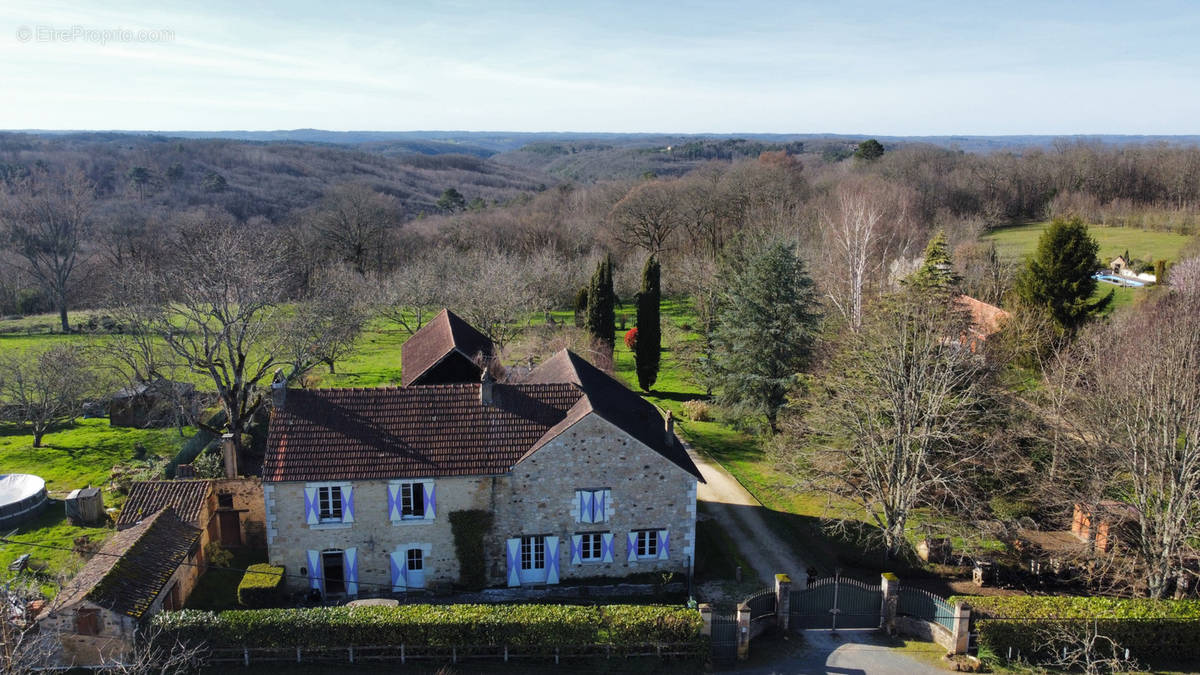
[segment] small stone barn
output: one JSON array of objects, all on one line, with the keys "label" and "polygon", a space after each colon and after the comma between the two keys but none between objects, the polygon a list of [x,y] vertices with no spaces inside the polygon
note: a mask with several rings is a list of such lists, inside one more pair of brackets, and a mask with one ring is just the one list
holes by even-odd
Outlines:
[{"label": "small stone barn", "polygon": [[177,517],[173,509],[165,507],[137,524],[114,534],[38,617],[41,629],[53,631],[59,635],[65,661],[76,666],[90,666],[117,658],[131,645],[136,629],[160,610],[180,609],[195,585],[200,561],[200,530]]},{"label": "small stone barn", "polygon": [[194,414],[197,403],[195,384],[160,379],[149,383],[140,383],[120,390],[113,394],[108,404],[108,413],[111,426],[145,428],[174,426],[183,420],[183,410],[188,410]]},{"label": "small stone barn", "polygon": [[480,362],[490,360],[495,354],[495,346],[490,339],[449,310],[443,309],[438,315],[419,330],[403,344],[401,358],[403,386],[478,382],[482,373]]},{"label": "small stone barn", "polygon": [[261,482],[256,478],[236,478],[232,479],[212,479],[140,481],[131,486],[129,496],[117,520],[117,530],[123,530],[133,526],[150,515],[169,507],[184,521],[202,530],[201,550],[213,540],[226,548],[250,547],[259,548],[265,547],[265,527]]}]

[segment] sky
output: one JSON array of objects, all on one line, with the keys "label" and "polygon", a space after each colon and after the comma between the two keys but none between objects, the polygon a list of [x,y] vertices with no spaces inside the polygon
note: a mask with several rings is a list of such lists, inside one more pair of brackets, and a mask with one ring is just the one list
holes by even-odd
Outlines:
[{"label": "sky", "polygon": [[580,0],[529,2],[348,2],[158,1],[150,3],[3,0],[0,14],[0,129],[261,130],[265,129],[544,131],[700,133],[832,133],[894,135],[1129,134],[1198,134],[1200,124],[1200,2],[955,1],[823,2],[587,2]]}]

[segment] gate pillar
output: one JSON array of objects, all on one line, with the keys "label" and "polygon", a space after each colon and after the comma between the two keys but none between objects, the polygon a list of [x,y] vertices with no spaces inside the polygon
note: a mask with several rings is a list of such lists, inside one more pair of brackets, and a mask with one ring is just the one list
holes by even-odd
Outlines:
[{"label": "gate pillar", "polygon": [[790,605],[790,598],[792,586],[792,581],[787,574],[776,574],[775,579],[776,611],[776,624],[779,629],[786,631],[789,627]]},{"label": "gate pillar", "polygon": [[900,583],[897,576],[893,573],[884,572],[881,576],[881,584],[882,596],[880,613],[881,617],[881,627],[890,635],[896,635],[895,621],[898,609],[898,596]]},{"label": "gate pillar", "polygon": [[737,660],[748,660],[750,645],[750,633],[751,609],[747,603],[740,603],[737,608],[737,615],[736,619],[737,631]]},{"label": "gate pillar", "polygon": [[969,647],[970,606],[962,602],[957,602],[954,607],[953,652],[955,654],[967,654]]},{"label": "gate pillar", "polygon": [[713,609],[711,604],[707,603],[701,603],[698,608],[702,619],[702,635],[711,637],[713,630]]}]

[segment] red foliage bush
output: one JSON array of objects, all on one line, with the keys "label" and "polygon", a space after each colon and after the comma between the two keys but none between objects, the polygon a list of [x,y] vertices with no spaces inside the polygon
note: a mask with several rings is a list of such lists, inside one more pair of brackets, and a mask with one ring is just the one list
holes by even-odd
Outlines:
[{"label": "red foliage bush", "polygon": [[625,332],[624,341],[625,345],[631,350],[635,349],[637,341],[637,328],[636,326]]}]

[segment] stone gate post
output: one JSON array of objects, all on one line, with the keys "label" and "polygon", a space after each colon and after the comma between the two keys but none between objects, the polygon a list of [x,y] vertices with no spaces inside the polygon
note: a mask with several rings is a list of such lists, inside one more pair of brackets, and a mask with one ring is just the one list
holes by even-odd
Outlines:
[{"label": "stone gate post", "polygon": [[743,602],[738,605],[737,610],[737,660],[744,660],[748,659],[750,646],[750,634],[751,612],[749,605]]},{"label": "stone gate post", "polygon": [[713,610],[712,605],[708,603],[701,603],[698,608],[702,619],[702,635],[712,637]]},{"label": "stone gate post", "polygon": [[967,654],[969,647],[969,634],[970,608],[966,603],[960,602],[956,602],[954,609],[953,650],[953,654]]},{"label": "stone gate post", "polygon": [[779,629],[786,631],[789,627],[790,603],[790,594],[792,586],[792,581],[787,574],[776,574],[775,579],[776,611],[776,624]]},{"label": "stone gate post", "polygon": [[880,613],[881,617],[881,627],[890,635],[896,635],[895,623],[898,610],[898,596],[900,583],[897,576],[893,573],[884,572],[881,576],[881,584],[882,596]]}]

